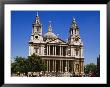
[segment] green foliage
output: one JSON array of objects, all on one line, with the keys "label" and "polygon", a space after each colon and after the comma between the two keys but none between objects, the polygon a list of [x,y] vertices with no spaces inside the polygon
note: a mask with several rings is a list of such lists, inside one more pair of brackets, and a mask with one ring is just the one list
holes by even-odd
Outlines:
[{"label": "green foliage", "polygon": [[85,68],[85,73],[94,72],[96,72],[97,68],[97,66],[93,63],[92,63],[85,65],[85,66],[84,70]]},{"label": "green foliage", "polygon": [[18,55],[15,59],[15,62],[11,64],[11,69],[13,73],[14,71],[14,73],[19,71],[20,72],[24,72],[25,70],[26,62],[26,58],[18,57]]},{"label": "green foliage", "polygon": [[15,62],[11,63],[11,72],[14,73],[18,72],[23,73],[31,72],[44,71],[46,70],[46,67],[43,62],[41,58],[38,56],[34,54],[30,56],[27,57],[29,58],[25,58],[19,57],[18,56],[15,58]]},{"label": "green foliage", "polygon": [[32,56],[28,56],[28,62],[27,60],[28,66],[28,71],[45,71],[46,68],[43,63],[42,59],[38,56],[34,54]]}]

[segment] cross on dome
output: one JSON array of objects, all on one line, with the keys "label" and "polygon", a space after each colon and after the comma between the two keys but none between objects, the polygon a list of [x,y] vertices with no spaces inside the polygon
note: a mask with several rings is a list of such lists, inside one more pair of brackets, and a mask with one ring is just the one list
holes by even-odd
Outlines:
[{"label": "cross on dome", "polygon": [[49,20],[48,32],[52,32],[51,20],[50,22]]}]

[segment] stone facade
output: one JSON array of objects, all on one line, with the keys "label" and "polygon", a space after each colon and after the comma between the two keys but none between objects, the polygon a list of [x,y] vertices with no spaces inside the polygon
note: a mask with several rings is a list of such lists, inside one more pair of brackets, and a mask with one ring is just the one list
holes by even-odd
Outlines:
[{"label": "stone facade", "polygon": [[66,67],[68,72],[74,73],[77,74],[83,74],[84,72],[84,58],[83,47],[84,49],[83,43],[80,37],[79,30],[78,26],[74,18],[73,17],[72,23],[69,30],[69,35],[68,40],[67,42],[61,39],[56,35],[52,32],[52,28],[51,21],[49,21],[48,30],[48,32],[46,34],[42,35],[42,24],[40,23],[40,19],[38,15],[38,13],[35,20],[35,21],[32,25],[32,33],[30,37],[29,44],[29,56],[33,54],[34,52],[37,55],[41,56],[42,60],[43,58],[44,63],[47,67],[47,72],[65,72],[65,67]]}]

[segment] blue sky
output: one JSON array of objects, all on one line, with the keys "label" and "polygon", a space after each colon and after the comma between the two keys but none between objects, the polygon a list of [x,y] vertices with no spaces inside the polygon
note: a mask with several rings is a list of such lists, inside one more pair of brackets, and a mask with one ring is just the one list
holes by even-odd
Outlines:
[{"label": "blue sky", "polygon": [[[40,22],[42,23],[43,27],[43,33],[44,35],[47,31],[48,27],[48,21],[52,21],[52,24],[53,30],[52,30],[56,35],[59,34],[59,37],[64,40],[66,40],[68,37],[69,33],[69,29],[71,25],[73,17],[75,18],[77,23],[79,27],[80,33],[81,38],[84,44],[84,50],[85,64],[91,63],[95,63],[96,65],[96,59],[100,52],[100,12],[98,11],[39,11]],[[17,56],[21,56],[24,57],[28,56],[28,44],[32,30],[32,23],[34,23],[36,15],[37,15],[37,11],[12,11],[11,14],[11,57],[14,58]]]}]

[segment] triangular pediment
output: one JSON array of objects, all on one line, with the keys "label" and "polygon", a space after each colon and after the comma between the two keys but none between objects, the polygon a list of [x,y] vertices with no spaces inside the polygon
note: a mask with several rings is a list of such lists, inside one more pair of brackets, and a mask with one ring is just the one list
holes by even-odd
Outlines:
[{"label": "triangular pediment", "polygon": [[47,42],[49,43],[53,43],[64,44],[68,44],[66,42],[58,38],[57,39]]}]

